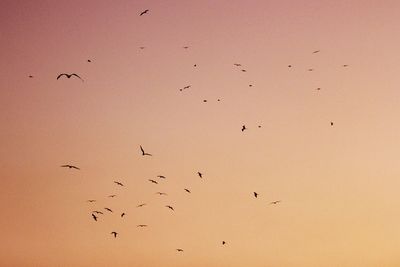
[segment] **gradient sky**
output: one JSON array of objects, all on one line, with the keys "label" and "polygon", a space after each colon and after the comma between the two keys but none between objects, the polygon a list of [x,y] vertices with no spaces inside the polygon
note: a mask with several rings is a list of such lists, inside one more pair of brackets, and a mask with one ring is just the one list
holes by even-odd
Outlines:
[{"label": "gradient sky", "polygon": [[[1,0],[0,5],[0,144],[1,184],[0,188],[1,218],[0,266],[46,267],[61,266],[170,267],[309,266],[400,266],[400,228],[399,99],[400,1],[237,1],[233,0],[207,1],[44,1]],[[91,211],[110,207],[116,212],[100,216],[97,223],[91,218]],[[76,72],[85,80],[57,78],[58,73]],[[74,164],[82,168],[79,172],[59,167],[63,164]],[[148,182],[160,174],[168,177],[157,185]],[[154,157],[141,157],[139,148],[140,144]],[[247,72],[242,72],[232,63],[241,63]],[[114,179],[123,182],[123,188],[113,184]],[[149,224],[148,228],[137,229],[136,224]],[[109,234],[112,230],[121,234],[115,239]],[[268,205],[273,200],[283,200],[279,205]],[[168,192],[168,196],[157,196],[156,191]],[[137,15],[146,8],[151,11],[143,16]],[[197,170],[205,173],[202,180],[196,175]],[[165,205],[174,205],[175,212],[168,210]],[[253,190],[260,194],[258,200],[252,196]],[[135,208],[139,203],[148,203],[144,208]],[[185,253],[176,253],[175,248],[183,248]],[[87,199],[96,199],[97,203],[86,203]],[[187,85],[192,87],[184,91],[178,89]],[[187,194],[182,188],[189,188],[193,193]],[[239,131],[244,123],[249,130]],[[122,212],[128,214],[122,219],[118,216]]]}]

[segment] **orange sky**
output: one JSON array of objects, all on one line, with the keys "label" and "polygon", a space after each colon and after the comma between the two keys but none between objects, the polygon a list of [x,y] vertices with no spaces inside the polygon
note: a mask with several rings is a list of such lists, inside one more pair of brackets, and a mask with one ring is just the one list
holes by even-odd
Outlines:
[{"label": "orange sky", "polygon": [[[0,188],[1,218],[0,266],[50,267],[55,266],[175,267],[304,266],[399,266],[400,225],[399,168],[399,91],[400,3],[396,1],[118,1],[5,1],[0,2],[1,77],[0,82],[0,158],[2,183]],[[57,74],[77,72],[84,80],[62,78],[56,81]],[[81,171],[59,168],[63,164],[76,164]],[[103,210],[96,223],[90,214],[93,210]],[[140,144],[154,157],[141,157]],[[115,186],[114,179],[125,183],[124,187]],[[156,191],[166,192],[169,196],[157,196]],[[283,200],[277,205],[268,205],[273,200]],[[116,239],[111,236],[112,230],[120,233]],[[113,209],[113,214],[105,212],[104,206]],[[145,8],[150,10],[148,14],[138,16]],[[148,228],[136,228],[137,224],[147,224]],[[197,170],[205,174],[202,180],[197,175]],[[156,179],[160,184],[152,184],[147,179]],[[168,210],[165,205],[172,205],[176,211]],[[180,91],[185,85],[192,85],[188,90]],[[252,196],[254,190],[260,194],[257,199]],[[87,203],[87,199],[97,199],[96,203]],[[155,178],[165,174],[166,180]],[[241,133],[243,123],[248,129]]]}]

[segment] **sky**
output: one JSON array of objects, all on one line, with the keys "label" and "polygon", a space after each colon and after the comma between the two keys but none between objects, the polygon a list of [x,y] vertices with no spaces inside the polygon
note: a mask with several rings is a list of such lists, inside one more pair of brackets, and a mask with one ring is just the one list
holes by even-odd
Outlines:
[{"label": "sky", "polygon": [[[239,1],[235,0],[205,1],[87,1],[22,1],[2,0],[0,4],[0,157],[1,177],[0,196],[1,218],[0,265],[12,267],[88,266],[145,267],[216,266],[220,267],[261,266],[287,267],[334,266],[348,267],[399,266],[400,229],[399,164],[400,134],[399,113],[399,23],[400,1],[293,1]],[[56,79],[60,73],[77,73],[84,81],[73,77]],[[80,170],[61,168],[65,163],[78,166]],[[102,211],[96,222],[91,216],[94,210]],[[153,156],[141,156],[140,145]],[[121,181],[125,186],[118,186],[112,181]],[[166,192],[167,196],[159,196],[155,192]],[[111,234],[112,230],[119,233],[115,239]]]}]

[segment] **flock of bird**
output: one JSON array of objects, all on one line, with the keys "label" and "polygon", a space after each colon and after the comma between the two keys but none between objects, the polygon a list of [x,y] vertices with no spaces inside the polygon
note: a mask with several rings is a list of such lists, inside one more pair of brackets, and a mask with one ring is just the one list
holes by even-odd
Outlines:
[{"label": "flock of bird", "polygon": [[[108,207],[105,207],[100,210],[92,210],[91,215],[92,219],[96,222],[98,222],[100,218],[105,212],[110,213],[114,213],[114,211]],[[84,82],[80,75],[73,73],[68,74],[66,73],[62,73],[57,76],[57,80],[63,77],[70,78],[74,77]],[[159,180],[163,180],[166,180],[166,176],[162,175],[157,176],[158,179],[148,179],[148,181],[154,184],[159,184]],[[144,148],[140,144],[140,148],[139,146],[141,156],[146,157],[152,157],[153,154],[146,152]],[[73,170],[80,170],[80,168],[76,166],[68,164],[60,166],[66,168]],[[233,65],[238,68],[242,72],[248,72],[240,63],[234,63]],[[139,13],[139,16],[148,15],[151,10],[147,9]],[[204,178],[204,174],[199,171],[192,173],[202,179]],[[259,192],[252,192],[252,197],[259,199],[260,196]],[[110,233],[115,239],[120,234],[116,231],[111,231]],[[122,182],[118,181],[113,181],[114,184],[121,187],[125,186]],[[271,205],[276,205],[282,202],[280,200],[276,200],[268,203]],[[182,88],[178,91],[182,91],[190,89],[193,86],[187,85]],[[166,196],[169,195],[165,192],[157,191],[159,192],[154,193],[161,196]],[[244,132],[248,130],[247,126],[242,124],[241,128],[241,132]],[[175,211],[174,207],[170,205],[165,205],[165,207],[173,212]],[[148,227],[148,224],[138,224],[137,227],[142,228]],[[190,194],[192,191],[188,188],[182,188],[186,193]],[[143,207],[147,205],[145,202],[140,204],[135,207],[139,208]],[[126,216],[125,211],[118,215],[122,218]],[[182,252],[185,251],[181,248],[174,248],[178,252]],[[97,201],[94,199],[90,199],[86,202],[93,203]],[[311,53],[314,54],[320,53],[320,50],[316,50]],[[221,242],[222,245],[226,245],[227,243],[224,239]],[[116,197],[116,195],[110,195],[107,197],[112,198]],[[184,49],[188,49],[190,46],[183,46]],[[331,120],[330,125],[332,126],[335,124]],[[292,68],[294,65],[288,65],[288,68]],[[309,68],[308,71],[313,71],[313,68]],[[145,47],[141,45],[140,49],[144,49]],[[347,63],[346,65],[342,65],[342,67],[348,67]],[[253,86],[253,84],[249,84],[249,88]],[[202,102],[208,102],[205,98]],[[317,88],[316,90],[321,90],[321,88]],[[261,125],[258,125],[258,128],[261,128]],[[28,77],[33,78],[33,76],[31,75]],[[91,59],[86,61],[91,62]],[[194,67],[198,66],[195,63]],[[221,101],[218,98],[217,101]]]}]

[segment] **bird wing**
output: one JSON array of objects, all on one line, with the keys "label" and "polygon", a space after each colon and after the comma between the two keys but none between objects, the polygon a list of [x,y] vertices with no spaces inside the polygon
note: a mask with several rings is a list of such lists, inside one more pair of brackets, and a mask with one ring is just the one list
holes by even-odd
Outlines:
[{"label": "bird wing", "polygon": [[67,76],[67,74],[63,73],[61,75],[60,73],[57,77],[57,80],[62,76],[64,75]]},{"label": "bird wing", "polygon": [[72,74],[71,75],[71,76],[75,76],[83,81],[83,79],[78,75],[74,73]]},{"label": "bird wing", "polygon": [[81,169],[75,166],[70,166],[70,167],[75,169],[79,170]]}]

